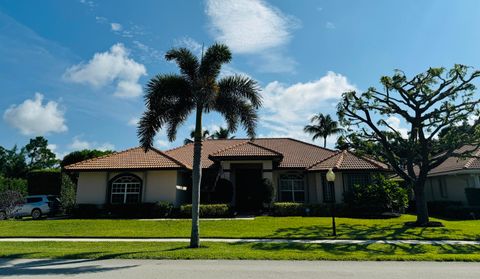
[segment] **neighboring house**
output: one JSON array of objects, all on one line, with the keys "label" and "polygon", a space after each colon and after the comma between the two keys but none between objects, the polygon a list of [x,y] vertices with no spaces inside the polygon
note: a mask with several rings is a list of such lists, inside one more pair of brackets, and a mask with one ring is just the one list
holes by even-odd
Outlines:
[{"label": "neighboring house", "polygon": [[[243,139],[211,140],[203,140],[202,159],[202,195],[206,196],[215,189],[215,181],[221,178],[231,181],[233,188],[232,204],[239,208],[248,209],[249,201],[263,179],[270,180],[275,190],[275,200],[289,202],[322,203],[326,172],[331,167],[336,174],[335,188],[337,202],[343,202],[343,193],[353,185],[368,183],[372,174],[390,171],[386,165],[370,159],[356,156],[347,151],[334,151],[290,138],[259,138],[254,140]],[[66,166],[66,170],[79,172],[77,195],[77,204],[91,204],[126,203],[168,201],[178,206],[189,201],[193,155],[193,143],[163,152],[152,148],[146,153],[140,148],[135,148]]]},{"label": "neighboring house", "polygon": [[[428,201],[459,201],[467,205],[467,198],[465,192],[465,188],[480,188],[480,150],[473,153],[469,158],[450,157],[440,165],[429,172],[426,184],[426,193]],[[464,146],[457,151],[457,153],[462,153],[473,149],[473,146]]]}]

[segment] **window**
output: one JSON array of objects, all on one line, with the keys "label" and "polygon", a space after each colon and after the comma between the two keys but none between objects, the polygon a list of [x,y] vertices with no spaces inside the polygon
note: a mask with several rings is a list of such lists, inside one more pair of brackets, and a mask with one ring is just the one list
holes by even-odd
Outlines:
[{"label": "window", "polygon": [[33,198],[28,198],[26,199],[26,203],[37,203],[42,201],[42,198],[40,197],[31,197]]},{"label": "window", "polygon": [[111,184],[111,198],[110,200],[112,204],[119,204],[136,203],[140,202],[141,185],[141,181],[138,177],[131,175],[125,175],[114,179]]},{"label": "window", "polygon": [[346,180],[344,184],[345,188],[344,190],[346,191],[350,191],[352,190],[354,185],[367,186],[370,182],[370,175],[367,173],[350,173],[346,174]]},{"label": "window", "polygon": [[299,174],[285,174],[280,176],[279,185],[280,193],[280,197],[281,201],[288,202],[305,202],[305,187],[304,182],[303,175]]}]

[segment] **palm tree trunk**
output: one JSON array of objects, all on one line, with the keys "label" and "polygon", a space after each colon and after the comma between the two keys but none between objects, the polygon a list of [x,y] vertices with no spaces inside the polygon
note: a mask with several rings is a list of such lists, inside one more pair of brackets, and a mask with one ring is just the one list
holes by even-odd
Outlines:
[{"label": "palm tree trunk", "polygon": [[326,143],[327,137],[324,137],[324,148],[326,148]]},{"label": "palm tree trunk", "polygon": [[202,139],[202,108],[197,106],[196,117],[194,144],[193,164],[192,177],[192,225],[190,245],[191,248],[197,248],[200,246],[199,227],[199,214],[200,196],[201,174],[201,161]]}]

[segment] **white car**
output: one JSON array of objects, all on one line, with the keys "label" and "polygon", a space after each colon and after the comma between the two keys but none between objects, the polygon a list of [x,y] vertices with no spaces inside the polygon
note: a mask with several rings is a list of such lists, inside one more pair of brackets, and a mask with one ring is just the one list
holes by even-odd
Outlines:
[{"label": "white car", "polygon": [[13,217],[18,218],[30,216],[35,220],[40,219],[42,216],[51,214],[56,213],[59,207],[60,202],[56,196],[44,195],[37,195],[33,196],[27,196],[22,203],[18,204],[12,211],[11,216],[7,216],[6,212],[0,209],[0,220],[4,220],[9,217]]}]

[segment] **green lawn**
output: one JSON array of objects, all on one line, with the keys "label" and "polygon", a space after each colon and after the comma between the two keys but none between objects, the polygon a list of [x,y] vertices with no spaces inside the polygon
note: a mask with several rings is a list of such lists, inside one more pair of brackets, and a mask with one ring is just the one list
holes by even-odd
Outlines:
[{"label": "green lawn", "polygon": [[195,249],[187,248],[188,243],[138,243],[128,242],[124,243],[90,242],[16,242],[12,243],[0,243],[0,257],[17,258],[79,258],[102,259],[113,258],[136,259],[261,259],[284,260],[427,260],[450,261],[480,261],[480,246],[420,245],[390,245],[382,244],[360,245],[293,244],[243,243],[221,243],[203,242],[201,248]]},{"label": "green lawn", "polygon": [[[190,220],[149,221],[129,220],[48,220],[34,221],[28,220],[20,221],[11,220],[0,222],[0,237],[190,237]],[[224,220],[220,221],[206,220],[201,220],[201,237],[230,238],[297,238],[314,239],[331,238],[331,219],[324,217],[258,217],[254,220]],[[446,227],[434,228],[413,228],[404,226],[404,222],[416,220],[414,216],[406,215],[399,218],[389,219],[361,219],[337,218],[337,226],[338,238],[343,239],[439,239],[480,240],[480,221],[451,221],[441,220]]]}]

